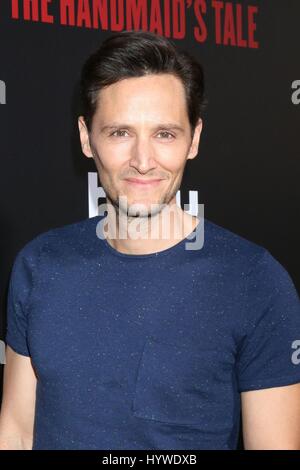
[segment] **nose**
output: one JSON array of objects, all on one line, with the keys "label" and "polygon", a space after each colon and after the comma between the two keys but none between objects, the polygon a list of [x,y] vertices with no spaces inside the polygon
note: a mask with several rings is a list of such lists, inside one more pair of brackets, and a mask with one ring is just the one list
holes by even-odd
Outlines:
[{"label": "nose", "polygon": [[135,168],[139,173],[144,174],[156,168],[157,168],[157,163],[155,159],[154,150],[149,140],[150,138],[145,137],[137,136],[134,144],[131,150],[131,155],[129,163],[130,167]]}]

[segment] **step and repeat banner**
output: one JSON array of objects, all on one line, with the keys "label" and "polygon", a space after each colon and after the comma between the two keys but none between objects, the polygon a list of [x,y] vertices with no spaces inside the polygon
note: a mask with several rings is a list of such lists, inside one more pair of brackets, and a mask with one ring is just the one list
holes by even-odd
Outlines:
[{"label": "step and repeat banner", "polygon": [[197,57],[204,69],[207,101],[198,156],[187,163],[183,180],[177,199],[180,205],[190,204],[191,213],[198,204],[203,204],[206,218],[268,249],[288,271],[299,290],[300,286],[299,260],[300,132],[300,2],[296,0],[283,1],[277,0],[250,1],[182,0],[0,0],[0,131],[1,135],[0,188],[1,244],[0,248],[1,322],[1,357],[4,357],[7,291],[12,264],[17,253],[27,242],[43,231],[96,215],[98,205],[105,200],[93,160],[85,157],[81,150],[77,121],[79,110],[78,84],[82,65],[88,56],[98,48],[104,39],[117,31],[140,29],[157,33],[171,39],[174,43]]}]

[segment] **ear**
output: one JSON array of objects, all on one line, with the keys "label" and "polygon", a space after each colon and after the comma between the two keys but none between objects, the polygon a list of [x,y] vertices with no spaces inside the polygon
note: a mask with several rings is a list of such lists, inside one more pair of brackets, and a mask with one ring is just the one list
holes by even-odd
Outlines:
[{"label": "ear", "polygon": [[79,116],[78,119],[78,123],[80,138],[82,151],[87,158],[93,158],[93,155],[90,146],[89,135],[83,116]]},{"label": "ear", "polygon": [[198,149],[200,140],[200,137],[202,130],[203,123],[201,119],[199,117],[198,122],[195,128],[192,142],[190,148],[187,158],[187,159],[191,159],[195,158],[198,153]]}]

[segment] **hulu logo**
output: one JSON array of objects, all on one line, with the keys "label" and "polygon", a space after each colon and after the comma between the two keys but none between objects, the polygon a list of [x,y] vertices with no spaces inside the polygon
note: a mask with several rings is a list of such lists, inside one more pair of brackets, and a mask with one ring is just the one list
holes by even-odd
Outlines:
[{"label": "hulu logo", "polygon": [[0,80],[0,104],[6,104],[6,85],[4,81]]}]

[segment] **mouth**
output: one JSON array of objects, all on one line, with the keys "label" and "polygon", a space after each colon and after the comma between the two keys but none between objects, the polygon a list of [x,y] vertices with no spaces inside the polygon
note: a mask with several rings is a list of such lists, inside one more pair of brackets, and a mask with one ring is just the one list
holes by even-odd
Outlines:
[{"label": "mouth", "polygon": [[131,185],[136,185],[142,187],[149,187],[157,185],[162,181],[164,180],[160,179],[145,179],[133,178],[129,178],[124,180]]}]

